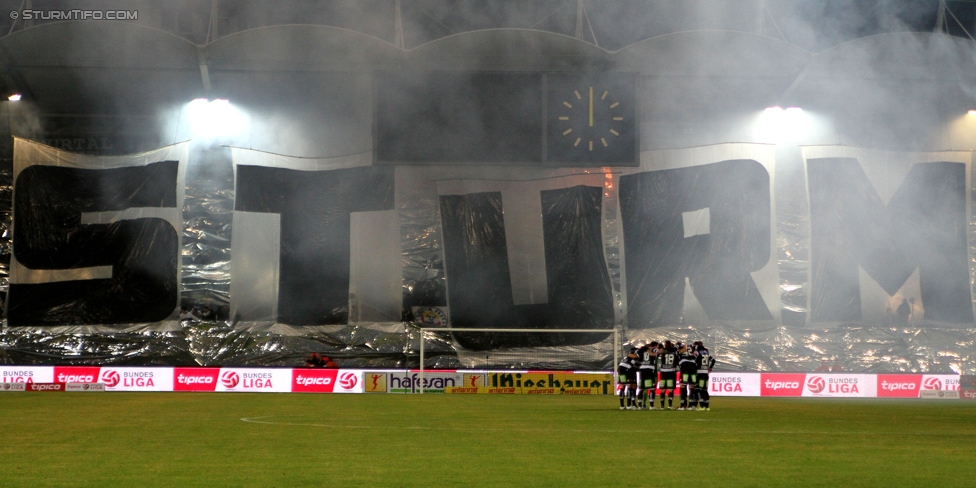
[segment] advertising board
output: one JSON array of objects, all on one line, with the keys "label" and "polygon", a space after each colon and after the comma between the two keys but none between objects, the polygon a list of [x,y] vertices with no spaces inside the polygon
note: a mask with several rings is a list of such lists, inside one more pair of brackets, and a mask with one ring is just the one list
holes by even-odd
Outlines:
[{"label": "advertising board", "polygon": [[173,372],[173,391],[188,391],[211,392],[216,391],[217,385],[219,381],[220,372],[220,368],[189,367],[176,367]]},{"label": "advertising board", "polygon": [[[448,393],[481,393],[511,395],[608,395],[614,392],[614,375],[607,373],[577,373],[565,371],[561,372],[488,372],[486,376],[487,381],[484,385],[472,386],[467,385],[444,389]],[[464,379],[472,385],[478,384],[481,376],[473,374]]]},{"label": "advertising board", "polygon": [[219,392],[290,392],[292,387],[292,369],[254,368],[221,368],[215,390]]},{"label": "advertising board", "polygon": [[102,383],[78,383],[73,382],[65,384],[65,391],[70,392],[102,392],[106,391],[106,386]]},{"label": "advertising board", "polygon": [[807,375],[804,373],[761,373],[761,380],[760,395],[774,397],[797,397],[802,396]]},{"label": "advertising board", "polygon": [[806,375],[802,396],[819,397],[844,397],[871,398],[877,396],[877,381],[874,375],[833,373],[829,374],[813,373]]},{"label": "advertising board", "polygon": [[359,370],[317,369],[293,369],[292,376],[291,391],[309,393],[363,393],[363,372]]},{"label": "advertising board", "polygon": [[117,367],[105,366],[100,369],[98,382],[103,383],[107,391],[174,391],[173,378],[173,368],[165,367]]},{"label": "advertising board", "polygon": [[[614,395],[616,390],[615,376],[609,372],[571,371],[549,371],[425,370],[422,378],[419,370],[369,370],[310,368],[163,367],[99,366],[0,366],[0,391],[182,391],[207,392],[403,393],[506,394],[537,394]],[[949,374],[905,373],[879,374],[713,372],[709,379],[709,393],[713,396],[896,398],[946,398],[929,392],[954,392],[947,397],[969,398],[976,395],[976,377]],[[63,385],[30,388],[31,384]]]},{"label": "advertising board", "polygon": [[4,365],[0,367],[0,383],[14,383],[39,382],[54,382],[54,367],[50,366],[12,366]]},{"label": "advertising board", "polygon": [[26,383],[20,382],[4,382],[0,384],[0,392],[22,392],[26,391]]},{"label": "advertising board", "polygon": [[760,396],[761,392],[761,373],[718,373],[714,372],[709,375],[709,385],[708,389],[711,396]]}]

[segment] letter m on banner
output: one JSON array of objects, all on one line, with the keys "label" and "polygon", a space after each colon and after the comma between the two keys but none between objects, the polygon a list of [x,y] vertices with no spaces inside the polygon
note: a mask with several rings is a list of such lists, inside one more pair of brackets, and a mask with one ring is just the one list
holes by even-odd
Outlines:
[{"label": "letter m on banner", "polygon": [[[871,321],[880,322],[886,318],[897,320],[899,303],[903,303],[904,317],[910,315],[917,322],[923,314],[926,321],[969,323],[973,321],[967,246],[967,174],[972,155],[969,151],[925,153],[896,153],[841,147],[811,147],[803,149],[809,188],[811,224],[811,320],[817,322]],[[879,287],[885,294],[869,292]]]}]

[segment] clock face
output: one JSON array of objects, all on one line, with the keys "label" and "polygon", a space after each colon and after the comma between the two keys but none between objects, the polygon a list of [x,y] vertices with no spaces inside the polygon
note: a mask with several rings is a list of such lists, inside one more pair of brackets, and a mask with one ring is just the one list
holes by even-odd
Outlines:
[{"label": "clock face", "polygon": [[637,78],[635,73],[610,72],[580,76],[551,74],[547,76],[547,100],[546,165],[593,165],[597,166],[636,165],[638,160],[637,153],[635,94]]},{"label": "clock face", "polygon": [[566,143],[585,151],[591,151],[607,148],[619,138],[625,122],[625,112],[619,100],[608,90],[593,86],[589,86],[572,91],[562,102],[557,120],[564,129],[560,132]]}]

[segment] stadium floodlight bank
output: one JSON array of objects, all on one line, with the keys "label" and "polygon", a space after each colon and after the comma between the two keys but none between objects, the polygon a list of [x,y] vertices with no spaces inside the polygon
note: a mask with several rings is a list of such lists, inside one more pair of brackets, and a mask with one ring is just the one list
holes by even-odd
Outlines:
[{"label": "stadium floodlight bank", "polygon": [[[419,393],[424,393],[425,353],[425,340],[433,335],[449,334],[464,368],[485,370],[492,369],[502,370],[525,369],[566,370],[613,370],[620,358],[621,350],[621,335],[617,329],[531,329],[420,327]],[[492,347],[464,347],[473,342]],[[545,345],[528,345],[538,343]]]}]

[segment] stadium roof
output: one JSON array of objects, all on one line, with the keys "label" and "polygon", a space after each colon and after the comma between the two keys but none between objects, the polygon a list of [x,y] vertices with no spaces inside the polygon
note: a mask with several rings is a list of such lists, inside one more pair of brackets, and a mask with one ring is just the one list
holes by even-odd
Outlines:
[{"label": "stadium roof", "polygon": [[[894,90],[895,94],[921,86],[952,93],[947,104],[976,103],[976,68],[976,43],[971,39],[976,3],[909,0],[798,0],[730,2],[715,0],[540,0],[528,2],[417,0],[256,1],[184,0],[168,2],[141,0],[33,1],[33,11],[121,9],[137,12],[137,20],[12,20],[10,15],[0,15],[0,89],[6,94],[20,92],[45,117],[156,118],[161,107],[184,103],[199,96],[215,97],[230,92],[273,103],[261,90],[287,82],[296,90],[313,89],[315,72],[358,72],[410,68],[436,70],[626,70],[657,78],[690,79],[762,79],[761,83],[735,82],[740,102],[710,96],[709,103],[760,106],[806,99],[815,104],[829,93],[832,103],[845,108],[844,87],[858,86],[863,94],[867,82],[908,83],[913,87]],[[22,11],[25,4],[19,0],[0,0],[7,11]],[[933,97],[914,97],[929,105]],[[817,83],[829,78],[837,83]]]}]

